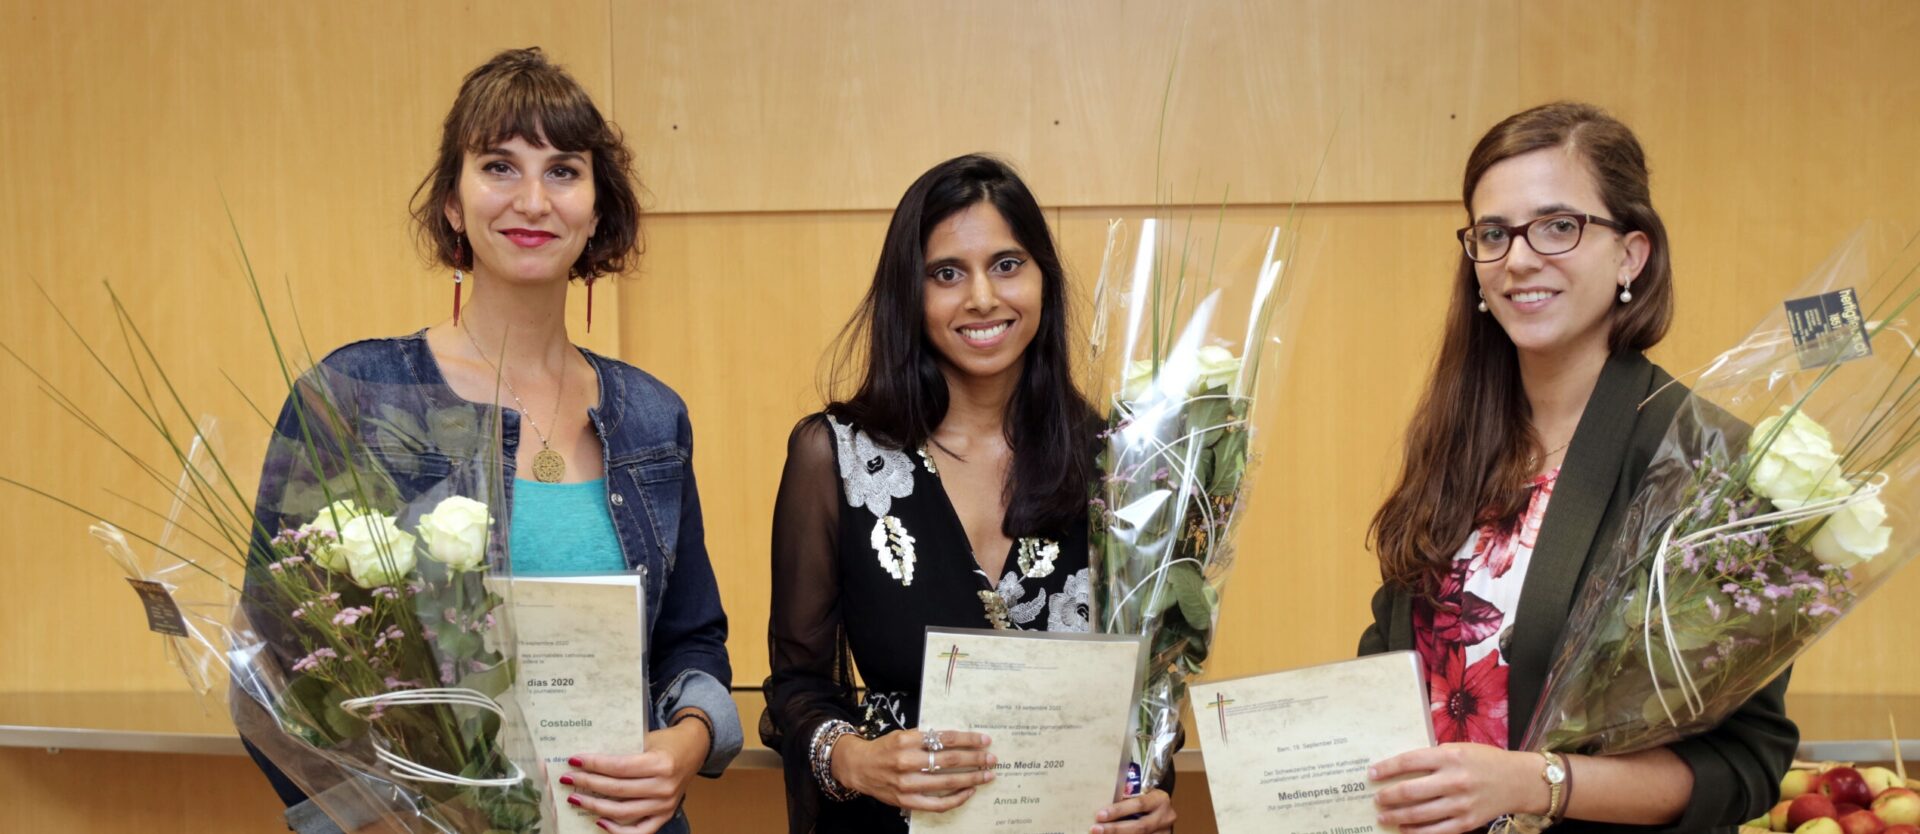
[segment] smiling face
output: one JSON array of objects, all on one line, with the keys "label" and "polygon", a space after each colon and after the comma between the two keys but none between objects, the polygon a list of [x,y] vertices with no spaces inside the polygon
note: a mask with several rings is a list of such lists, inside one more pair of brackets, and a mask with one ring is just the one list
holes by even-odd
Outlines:
[{"label": "smiling face", "polygon": [[1020,243],[1001,214],[990,202],[979,202],[952,215],[935,226],[925,244],[926,263],[923,272],[924,327],[927,338],[939,356],[943,370],[982,380],[1019,372],[1021,358],[1037,332],[1043,310],[1043,274]]},{"label": "smiling face", "polygon": [[562,151],[552,146],[539,147],[517,136],[483,150],[465,152],[456,201],[445,207],[447,221],[466,235],[476,275],[515,281],[565,280],[598,225],[590,154]]},{"label": "smiling face", "polygon": [[[1589,222],[1577,246],[1564,253],[1542,256],[1523,238],[1515,238],[1503,260],[1474,264],[1478,288],[1489,310],[1522,354],[1561,357],[1596,351],[1603,355],[1608,351],[1609,317],[1618,295],[1639,274],[1651,249],[1646,236],[1639,232],[1620,233]],[[1470,208],[1473,223],[1521,224],[1549,214],[1586,214],[1612,220],[1588,166],[1567,147],[1551,147],[1515,156],[1491,165],[1473,189]]]}]

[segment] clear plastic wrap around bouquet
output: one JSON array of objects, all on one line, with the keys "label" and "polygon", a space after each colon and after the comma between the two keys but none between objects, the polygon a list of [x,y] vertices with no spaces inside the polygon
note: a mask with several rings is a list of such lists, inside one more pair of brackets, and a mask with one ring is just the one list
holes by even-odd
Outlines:
[{"label": "clear plastic wrap around bouquet", "polygon": [[[542,830],[544,783],[513,697],[515,666],[506,583],[488,580],[506,573],[499,408],[465,401],[444,386],[370,383],[321,364],[297,376],[282,359],[289,395],[277,426],[261,414],[259,435],[269,437],[256,501],[235,477],[253,468],[221,456],[207,420],[195,418],[116,296],[114,306],[131,365],[117,368],[81,339],[114,389],[167,450],[156,464],[134,450],[155,445],[152,437],[121,438],[89,417],[89,409],[42,375],[40,381],[55,401],[124,455],[172,506],[146,504],[137,524],[97,522],[92,531],[145,597],[150,626],[167,636],[168,652],[194,689],[231,714],[241,735],[347,831],[381,820],[389,830],[446,834],[501,834]],[[0,478],[98,518],[74,502],[10,479]]]},{"label": "clear plastic wrap around bouquet", "polygon": [[1907,239],[1888,244],[1862,232],[1839,250],[1740,343],[1714,360],[1692,386],[1633,499],[1617,543],[1590,571],[1526,737],[1527,749],[1614,755],[1657,747],[1709,730],[1733,713],[1906,563],[1920,546],[1920,456],[1920,363],[1912,318],[1920,291],[1920,247]]},{"label": "clear plastic wrap around bouquet", "polygon": [[267,454],[242,603],[241,627],[226,647],[235,683],[233,713],[240,732],[340,822],[379,816],[410,832],[529,832],[541,829],[540,776],[511,691],[515,678],[506,582],[487,581],[508,571],[504,542],[498,408],[462,401],[443,386],[389,385],[350,379],[321,365],[303,375]]},{"label": "clear plastic wrap around bouquet", "polygon": [[1295,291],[1285,269],[1294,238],[1290,227],[1154,219],[1111,223],[1096,299],[1094,337],[1106,423],[1099,442],[1091,517],[1092,611],[1097,632],[1144,635],[1148,644],[1134,716],[1130,763],[1142,789],[1162,785],[1171,765],[1188,678],[1200,672],[1211,648],[1223,588],[1234,559],[1234,535],[1257,459],[1259,406],[1277,386],[1290,341],[1289,297]]}]

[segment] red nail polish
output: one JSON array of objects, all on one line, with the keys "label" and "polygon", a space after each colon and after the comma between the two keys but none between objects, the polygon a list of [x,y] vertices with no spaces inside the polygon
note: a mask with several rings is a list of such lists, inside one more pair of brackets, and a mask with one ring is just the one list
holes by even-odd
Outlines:
[{"label": "red nail polish", "polygon": [[578,757],[572,757],[568,759],[570,766],[577,768],[583,767],[582,760]]},{"label": "red nail polish", "polygon": [[560,784],[568,786],[574,785],[574,781],[570,775],[563,775],[558,780]]},{"label": "red nail polish", "polygon": [[581,806],[582,804],[578,796],[570,795],[567,800],[570,805],[577,806]]},{"label": "red nail polish", "polygon": [[597,825],[604,830],[611,831],[609,824],[604,820],[596,820],[596,825]]}]

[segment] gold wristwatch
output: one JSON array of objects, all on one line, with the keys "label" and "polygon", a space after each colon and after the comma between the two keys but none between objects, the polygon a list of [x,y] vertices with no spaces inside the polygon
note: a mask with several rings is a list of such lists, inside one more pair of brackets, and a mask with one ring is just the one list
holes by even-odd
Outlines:
[{"label": "gold wristwatch", "polygon": [[1541,775],[1549,790],[1549,805],[1545,817],[1556,822],[1562,818],[1566,796],[1567,770],[1564,759],[1558,754],[1550,752],[1542,752],[1545,762]]}]

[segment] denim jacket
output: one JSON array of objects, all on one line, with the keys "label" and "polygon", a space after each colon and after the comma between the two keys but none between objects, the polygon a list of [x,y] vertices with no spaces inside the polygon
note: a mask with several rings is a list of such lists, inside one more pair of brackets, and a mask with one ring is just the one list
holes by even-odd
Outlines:
[{"label": "denim jacket", "polygon": [[[649,681],[652,697],[647,720],[651,730],[664,727],[669,716],[686,707],[700,708],[713,722],[714,742],[699,774],[716,778],[741,750],[744,736],[730,691],[731,671],[726,645],[727,623],[709,558],[692,463],[692,431],[683,400],[660,381],[631,365],[581,350],[600,380],[599,405],[587,414],[602,444],[608,507],[628,569],[644,567]],[[460,402],[445,380],[421,330],[406,337],[359,341],[340,348],[321,361],[331,375],[379,390],[409,393],[405,409],[436,401]],[[250,745],[250,750],[288,806],[289,827],[304,834],[336,830],[311,800]],[[520,414],[504,407],[501,412],[506,504],[510,507],[520,423]],[[290,401],[281,413],[276,429],[284,438],[298,436],[298,418]],[[278,489],[271,458],[262,477],[260,506],[265,509]],[[688,831],[684,816],[677,816],[662,832]],[[263,528],[278,529],[278,518]]]}]

